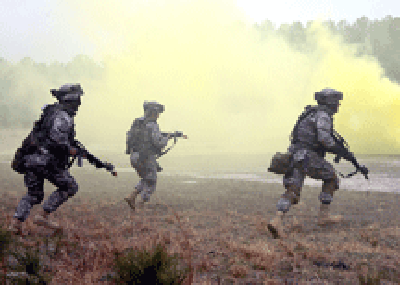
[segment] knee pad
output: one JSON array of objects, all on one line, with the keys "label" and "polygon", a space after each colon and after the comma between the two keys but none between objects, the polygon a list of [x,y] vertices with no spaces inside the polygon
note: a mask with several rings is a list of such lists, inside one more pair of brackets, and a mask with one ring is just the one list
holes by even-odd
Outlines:
[{"label": "knee pad", "polygon": [[35,204],[39,204],[42,203],[42,202],[44,198],[44,193],[41,193],[36,195],[36,199],[35,203],[36,202]]},{"label": "knee pad", "polygon": [[333,186],[335,190],[338,190],[339,188],[339,179],[335,174],[335,177],[331,179],[324,181],[324,186],[331,185]]},{"label": "knee pad", "polygon": [[32,193],[30,193],[24,197],[23,200],[26,200],[30,205],[34,205],[39,204],[43,201],[44,197],[44,193],[35,193],[33,196]]},{"label": "knee pad", "polygon": [[338,190],[339,188],[339,181],[340,181],[338,177],[336,176],[335,175],[334,181],[335,182],[333,182],[335,186],[335,190]]},{"label": "knee pad", "polygon": [[150,187],[154,187],[152,186],[156,185],[156,181],[158,180],[151,178],[146,178],[148,179],[144,179],[144,182]]},{"label": "knee pad", "polygon": [[277,204],[277,210],[282,212],[285,213],[289,211],[291,204],[290,200],[286,198],[280,198],[280,199]]},{"label": "knee pad", "polygon": [[287,185],[285,186],[286,190],[282,197],[288,199],[291,203],[293,205],[298,204],[300,199],[300,195],[301,189],[295,185]]},{"label": "knee pad", "polygon": [[330,194],[325,192],[321,192],[319,196],[319,199],[322,204],[327,204],[329,205],[332,201],[333,200],[333,196]]},{"label": "knee pad", "polygon": [[69,182],[69,186],[67,192],[68,193],[68,197],[71,197],[75,195],[78,191],[78,186],[76,182],[71,182],[70,184]]},{"label": "knee pad", "polygon": [[[57,195],[56,200],[58,201],[62,201],[62,203],[66,201],[68,199],[69,195],[67,191],[61,191],[59,190],[54,192],[58,194]],[[53,198],[52,195],[48,198]]]}]

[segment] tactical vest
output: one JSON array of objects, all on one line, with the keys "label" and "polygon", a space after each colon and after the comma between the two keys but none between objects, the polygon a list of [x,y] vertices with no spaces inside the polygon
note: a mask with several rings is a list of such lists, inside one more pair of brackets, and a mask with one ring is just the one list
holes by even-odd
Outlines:
[{"label": "tactical vest", "polygon": [[44,145],[47,134],[46,128],[43,128],[45,121],[48,118],[55,112],[60,109],[57,104],[52,104],[54,105],[49,105],[44,108],[40,118],[35,123],[33,128],[27,137],[23,141],[21,147],[18,148],[14,156],[11,166],[13,170],[21,174],[25,173],[24,160],[24,156],[35,153],[38,149]]},{"label": "tactical vest", "polygon": [[132,152],[139,152],[143,148],[145,132],[146,124],[145,120],[142,116],[141,118],[136,118],[127,134],[127,142],[126,140],[127,148],[127,154],[129,154]]},{"label": "tactical vest", "polygon": [[299,117],[292,131],[290,138],[291,143],[294,144],[298,142],[298,128],[300,123],[308,116],[317,112],[318,110],[318,106],[310,106],[310,105],[305,108],[307,109],[303,111],[303,112]]}]

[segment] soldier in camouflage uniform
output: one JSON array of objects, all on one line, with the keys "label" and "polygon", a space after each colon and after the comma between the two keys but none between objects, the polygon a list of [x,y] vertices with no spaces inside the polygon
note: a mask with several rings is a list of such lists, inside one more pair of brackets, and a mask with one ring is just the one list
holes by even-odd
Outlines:
[{"label": "soldier in camouflage uniform", "polygon": [[[24,181],[28,191],[18,204],[11,226],[11,230],[18,234],[22,234],[22,224],[28,216],[33,205],[40,204],[43,200],[44,196],[43,187],[45,178],[58,188],[50,195],[48,199],[44,202],[42,211],[40,215],[35,216],[34,223],[54,229],[60,229],[57,224],[48,220],[49,214],[55,211],[62,204],[77,193],[78,189],[78,185],[69,172],[68,166],[69,162],[69,157],[76,155],[79,150],[74,144],[75,140],[74,117],[81,103],[81,97],[84,92],[79,84],[65,84],[57,90],[53,89],[51,91],[52,95],[56,97],[59,102],[43,108],[43,113],[40,120],[36,121],[34,128],[25,140],[17,152],[12,165],[13,169],[19,173],[24,174]],[[106,167],[99,160],[96,167]]]},{"label": "soldier in camouflage uniform", "polygon": [[[145,101],[143,106],[144,110],[144,116],[136,119],[132,125],[131,129],[128,133],[127,149],[126,153],[130,155],[131,166],[135,169],[140,178],[140,180],[135,189],[125,200],[134,211],[135,207],[135,200],[138,194],[141,194],[142,200],[141,204],[149,201],[152,193],[156,190],[157,176],[157,171],[162,171],[157,162],[157,158],[163,148],[167,146],[169,139],[173,136],[169,134],[164,135],[160,132],[157,120],[159,116],[164,110],[164,106],[156,102],[149,102]],[[131,139],[137,141],[134,143],[129,143]]]},{"label": "soldier in camouflage uniform", "polygon": [[344,159],[351,161],[356,161],[351,152],[343,153],[344,150],[337,144],[332,136],[333,128],[333,117],[338,111],[343,95],[342,93],[332,89],[325,89],[315,93],[315,98],[318,103],[318,106],[308,106],[300,117],[292,133],[292,142],[288,150],[292,157],[291,169],[284,175],[283,182],[286,191],[281,197],[277,204],[277,211],[276,216],[268,223],[268,228],[275,237],[283,236],[282,221],[284,216],[289,210],[290,206],[299,202],[301,189],[306,176],[323,181],[322,191],[319,196],[321,204],[318,219],[318,224],[322,226],[331,223],[337,223],[343,220],[343,216],[329,216],[329,207],[333,199],[334,192],[339,189],[339,179],[332,165],[324,159],[326,151],[336,154],[341,154]]}]

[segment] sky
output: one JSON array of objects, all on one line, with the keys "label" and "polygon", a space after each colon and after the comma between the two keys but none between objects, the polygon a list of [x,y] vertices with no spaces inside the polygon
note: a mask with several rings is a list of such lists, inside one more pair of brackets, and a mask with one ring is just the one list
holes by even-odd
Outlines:
[{"label": "sky", "polygon": [[[90,56],[95,53],[95,45],[91,41],[86,39],[71,26],[71,14],[65,11],[64,5],[68,5],[69,1],[57,0],[2,0],[0,7],[0,57],[15,62],[27,56],[38,62],[67,62],[78,54],[85,54]],[[331,18],[336,21],[344,19],[351,23],[361,16],[366,16],[371,19],[380,19],[388,15],[399,16],[400,6],[400,1],[390,0],[371,1],[355,0],[351,1],[345,0],[330,1],[326,0],[297,0],[277,1],[255,0],[232,0],[242,13],[244,18],[249,24],[260,23],[267,19],[271,21],[277,26],[283,23],[290,23],[298,21],[305,23],[310,20]],[[156,6],[166,0],[146,0],[146,4]],[[74,5],[72,1],[70,5]]]},{"label": "sky", "polygon": [[[308,1],[298,5],[287,3],[279,7],[274,1],[274,10],[256,6],[255,11],[265,11],[262,17],[252,16],[234,0],[72,0],[54,0],[18,1],[2,0],[0,31],[5,34],[0,38],[1,56],[9,60],[18,60],[27,55],[37,62],[68,61],[76,54],[84,54],[103,62],[102,78],[98,79],[82,74],[77,81],[72,72],[38,73],[28,65],[17,65],[13,77],[13,87],[8,98],[9,105],[30,102],[29,107],[39,115],[41,105],[49,103],[49,89],[68,82],[80,82],[86,93],[76,121],[77,137],[86,145],[104,144],[123,154],[125,150],[126,131],[134,119],[143,115],[142,105],[145,100],[158,101],[167,107],[159,120],[160,128],[165,131],[183,130],[191,139],[181,143],[173,152],[177,154],[231,152],[242,153],[269,153],[286,150],[293,125],[306,104],[315,104],[313,96],[315,91],[328,87],[342,91],[345,95],[335,125],[356,153],[400,153],[400,86],[386,78],[378,60],[371,56],[356,57],[357,49],[355,45],[345,44],[341,36],[333,34],[316,21],[306,31],[311,47],[310,52],[299,52],[285,38],[276,33],[270,33],[261,42],[258,31],[251,26],[264,17],[275,23],[324,19],[324,13],[330,12],[337,21],[342,20],[340,5],[333,9],[332,5],[317,6]],[[383,19],[387,12],[359,2],[360,9],[354,9],[348,21],[364,16]],[[395,9],[396,4],[391,4],[391,11],[400,11]],[[382,14],[370,14],[373,10]],[[3,16],[5,10],[9,15]]]}]

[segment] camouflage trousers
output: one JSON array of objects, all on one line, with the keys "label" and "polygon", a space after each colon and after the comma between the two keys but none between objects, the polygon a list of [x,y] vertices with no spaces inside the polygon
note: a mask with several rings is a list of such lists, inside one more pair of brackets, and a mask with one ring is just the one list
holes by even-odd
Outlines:
[{"label": "camouflage trousers", "polygon": [[297,204],[300,199],[300,193],[303,186],[305,177],[307,176],[311,178],[323,181],[322,191],[320,195],[320,199],[331,199],[335,191],[339,189],[339,181],[334,168],[330,163],[313,151],[302,149],[304,150],[299,150],[293,153],[293,169],[283,177],[283,183],[287,191],[281,196],[290,200],[292,204]]},{"label": "camouflage trousers", "polygon": [[58,169],[55,171],[49,172],[44,174],[44,173],[32,171],[27,172],[24,176],[24,182],[28,190],[27,194],[21,199],[13,216],[21,221],[25,221],[28,216],[33,205],[39,204],[43,201],[44,195],[43,187],[44,185],[44,179],[46,179],[58,188],[52,193],[44,203],[43,206],[44,211],[49,213],[53,212],[70,197],[76,194],[78,190],[78,186],[74,178],[70,174],[68,170],[62,169]]},{"label": "camouflage trousers", "polygon": [[155,192],[156,188],[157,178],[157,163],[156,159],[154,155],[150,155],[144,162],[138,164],[138,155],[134,155],[137,153],[133,153],[131,156],[131,164],[138,174],[140,178],[139,182],[135,187],[141,195],[143,201],[149,201],[151,195]]}]

